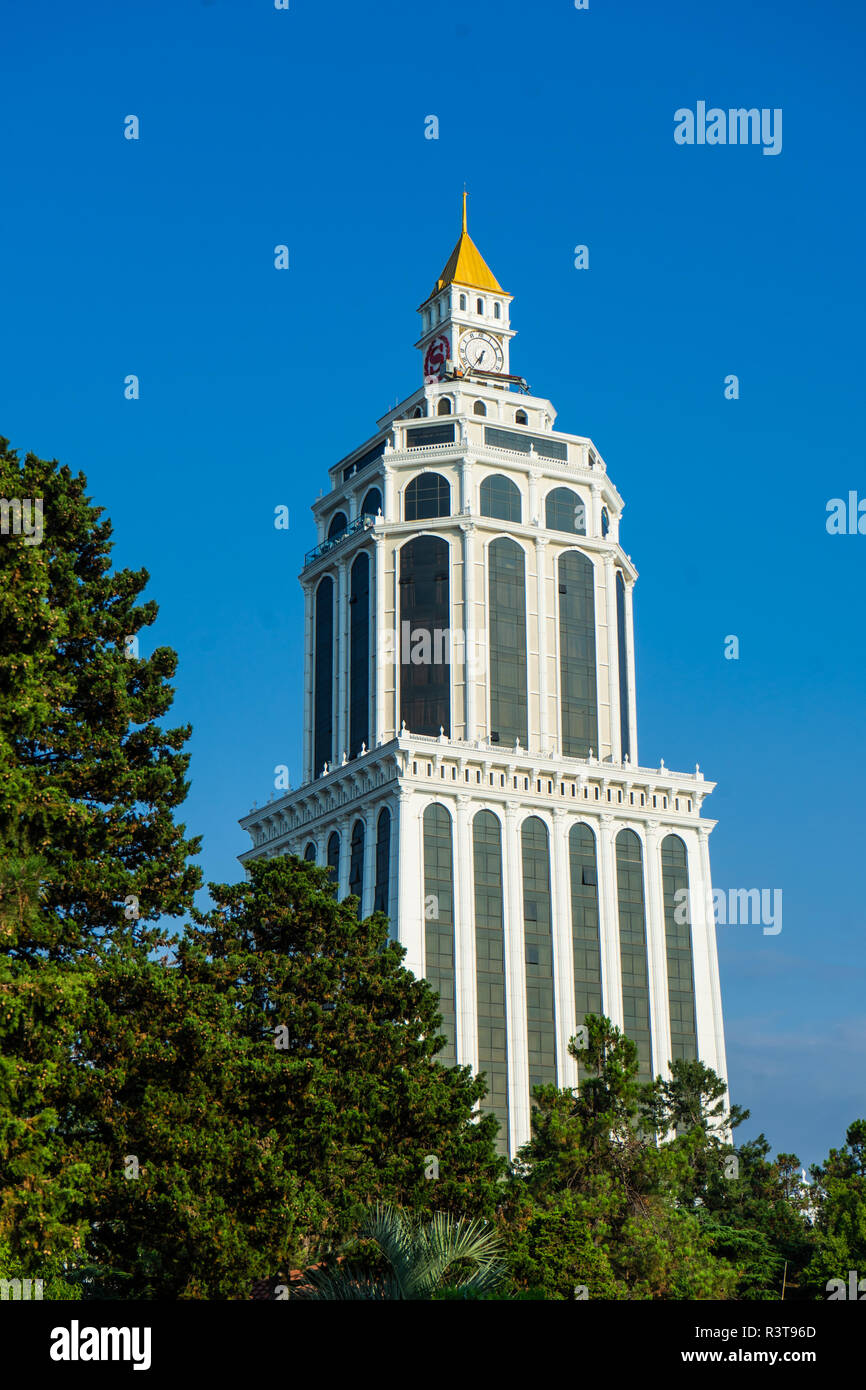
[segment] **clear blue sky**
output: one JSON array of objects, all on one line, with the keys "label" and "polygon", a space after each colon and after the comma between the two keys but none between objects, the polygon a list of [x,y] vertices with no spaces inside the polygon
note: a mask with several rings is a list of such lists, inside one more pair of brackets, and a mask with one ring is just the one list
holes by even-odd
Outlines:
[{"label": "clear blue sky", "polygon": [[[710,841],[717,886],[783,889],[782,934],[742,925],[719,930],[732,1093],[776,1146],[815,1160],[866,1110],[863,580],[866,538],[827,535],[827,499],[866,489],[863,449],[863,8],[855,3],[669,3],[481,0],[420,5],[390,0],[295,0],[281,13],[267,0],[114,0],[76,5],[8,0],[3,18],[0,429],[15,445],[81,468],[115,524],[117,564],[148,568],[161,617],[145,641],[179,650],[176,716],[195,725],[187,825],[204,836],[205,878],[234,880],[246,841],[235,820],[271,791],[274,764],[288,762],[298,781],[301,707],[299,567],[314,535],[308,510],[333,461],[372,433],[375,419],[420,382],[416,313],[456,240],[464,179],[470,191],[470,231],[514,301],[512,367],[558,407],[560,427],[593,437],[627,503],[621,536],[640,571],[636,608],[640,761],[703,771],[720,784],[705,809],[720,822]],[[676,146],[673,112],[701,101],[721,107],[783,108],[783,152],[773,158],[752,147]],[[291,270],[273,269],[274,244],[290,246]],[[288,534],[271,525],[278,503],[292,508]],[[123,400],[126,374],[140,375],[141,400]],[[573,269],[575,244],[590,246],[590,270]],[[725,635],[740,636],[740,660],[723,659]],[[726,374],[740,376],[740,400],[723,399]],[[127,114],[140,117],[140,141],[122,138]],[[424,139],[424,116],[440,117],[439,141]]]}]

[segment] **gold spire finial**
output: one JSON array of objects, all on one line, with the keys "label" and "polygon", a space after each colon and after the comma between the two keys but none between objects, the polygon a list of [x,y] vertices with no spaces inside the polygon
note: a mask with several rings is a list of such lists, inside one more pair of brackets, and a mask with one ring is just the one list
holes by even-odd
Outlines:
[{"label": "gold spire finial", "polygon": [[464,184],[462,219],[462,229],[463,233],[467,233],[467,197],[468,195]]}]

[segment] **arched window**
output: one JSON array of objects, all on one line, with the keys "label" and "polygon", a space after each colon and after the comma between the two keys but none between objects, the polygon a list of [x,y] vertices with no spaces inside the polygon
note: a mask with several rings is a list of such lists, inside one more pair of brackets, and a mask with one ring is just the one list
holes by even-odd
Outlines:
[{"label": "arched window", "polygon": [[327,862],[336,889],[339,879],[340,849],[340,837],[339,833],[335,831],[329,837],[327,845]]},{"label": "arched window", "polygon": [[361,918],[362,912],[364,884],[365,824],[360,818],[355,821],[352,831],[350,845],[350,861],[348,891],[350,896],[355,896],[359,899],[357,909],[358,917]]},{"label": "arched window", "polygon": [[305,861],[315,863],[316,859],[316,847],[313,841],[307,843],[304,853],[304,857]]},{"label": "arched window", "polygon": [[365,496],[361,508],[361,514],[375,517],[382,509],[382,496],[380,490],[375,487],[369,490]]},{"label": "arched window", "polygon": [[667,965],[671,1052],[671,1060],[697,1060],[696,1018],[690,914],[681,910],[682,904],[689,901],[689,879],[686,846],[679,836],[668,834],[661,843],[661,860]]},{"label": "arched window", "polygon": [[424,535],[402,546],[400,553],[400,576],[399,580],[401,632],[400,679],[400,719],[412,733],[437,736],[441,727],[450,737],[450,651],[449,550],[447,542],[440,537]]},{"label": "arched window", "polygon": [[411,481],[406,488],[404,502],[404,519],[408,521],[447,516],[451,513],[450,487],[448,481],[438,473],[426,473],[418,476]]},{"label": "arched window", "polygon": [[575,1021],[578,1027],[584,1024],[587,1014],[601,1015],[603,1011],[597,864],[595,838],[590,828],[584,824],[574,824],[569,834],[569,845],[573,954],[576,1010]]},{"label": "arched window", "polygon": [[343,512],[339,511],[332,516],[328,527],[327,538],[331,539],[337,536],[345,530],[347,525],[347,518]]},{"label": "arched window", "polygon": [[482,482],[480,489],[480,511],[482,515],[511,522],[521,522],[521,497],[519,489],[512,480],[503,475],[487,476]]},{"label": "arched window", "polygon": [[442,397],[439,401],[437,409],[437,414],[441,416],[450,415],[452,412],[452,407],[450,399],[446,397]]},{"label": "arched window", "polygon": [[391,814],[387,807],[381,810],[377,822],[376,862],[373,911],[389,912]]},{"label": "arched window", "polygon": [[651,1082],[653,1074],[649,1009],[649,995],[642,852],[640,840],[634,832],[626,829],[619,832],[616,839],[616,868],[623,1008],[623,1031],[637,1045],[639,1064],[638,1079],[643,1082]]},{"label": "arched window", "polygon": [[494,316],[497,320],[501,318],[501,307],[499,302],[494,302]]},{"label": "arched window", "polygon": [[326,762],[330,764],[333,760],[332,734],[333,730],[333,687],[334,585],[331,576],[325,576],[318,586],[315,597],[314,644],[314,696],[313,703],[314,725],[314,754],[313,777],[319,777]]},{"label": "arched window", "polygon": [[630,719],[626,608],[625,599],[625,587],[622,571],[618,569],[616,583],[618,652],[620,708],[621,754],[623,758],[630,757]]},{"label": "arched window", "polygon": [[485,311],[484,306],[484,301],[481,297],[476,300],[476,310],[479,315],[483,315]]},{"label": "arched window", "polygon": [[528,423],[527,411],[521,409],[516,411],[515,418],[515,423],[521,425],[527,425]]},{"label": "arched window", "polygon": [[488,550],[489,605],[490,741],[513,745],[518,738],[525,749],[528,745],[526,608],[525,597],[525,559],[523,549],[510,538],[500,537],[491,543]]},{"label": "arched window", "polygon": [[553,956],[549,853],[547,827],[540,818],[531,817],[524,821],[522,828],[523,908],[525,953],[527,1016],[527,1034],[530,1094],[534,1086],[556,1084],[556,1045],[554,1003]]},{"label": "arched window", "polygon": [[420,406],[416,406],[413,412],[413,418],[419,418],[423,417],[425,413],[424,409]]},{"label": "arched window", "polygon": [[362,551],[353,562],[350,573],[350,600],[349,745],[349,757],[359,756],[363,744],[370,746],[369,711],[371,645],[370,640],[369,555]]},{"label": "arched window", "polygon": [[465,311],[467,308],[467,297],[465,294],[461,293],[459,297],[459,306],[460,310]]},{"label": "arched window", "polygon": [[487,409],[486,404],[482,401],[476,401],[473,406],[473,413],[477,416],[487,416]]},{"label": "arched window", "polygon": [[586,535],[586,511],[584,502],[577,493],[568,488],[560,487],[548,493],[546,499],[546,525],[548,529],[580,535]]},{"label": "arched window", "polygon": [[560,698],[562,751],[565,756],[586,758],[590,749],[599,754],[594,594],[594,567],[589,557],[577,551],[567,551],[560,555],[558,565],[560,658]]},{"label": "arched window", "polygon": [[483,809],[473,819],[473,849],[479,1066],[479,1071],[486,1074],[488,1094],[481,1103],[482,1111],[494,1113],[501,1127],[496,1142],[500,1153],[507,1155],[509,1114],[508,1107],[507,1024],[505,1001],[505,956],[503,918],[503,883],[500,821],[492,812]]},{"label": "arched window", "polygon": [[456,1063],[455,943],[453,901],[453,864],[451,818],[445,807],[436,803],[425,808],[423,819],[425,950],[426,961],[425,976],[429,984],[439,995],[439,1011],[442,1016],[442,1031],[448,1040],[444,1049],[437,1054],[437,1060],[441,1065],[452,1066]]},{"label": "arched window", "polygon": [[605,537],[608,535],[610,527],[608,510],[603,506],[601,514],[601,522],[602,536]]}]

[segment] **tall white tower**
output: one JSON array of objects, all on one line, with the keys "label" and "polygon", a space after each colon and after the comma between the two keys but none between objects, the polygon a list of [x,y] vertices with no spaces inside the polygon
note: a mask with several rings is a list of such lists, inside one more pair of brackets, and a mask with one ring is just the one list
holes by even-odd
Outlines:
[{"label": "tall white tower", "polygon": [[727,1076],[708,849],[713,822],[701,817],[703,799],[715,786],[700,775],[640,766],[638,761],[632,603],[637,571],[619,544],[622,500],[590,438],[555,430],[556,410],[509,372],[511,296],[502,289],[467,232],[465,194],[460,239],[420,310],[424,384],[378,422],[375,434],[329,469],[332,489],[312,506],[318,537],[300,576],[305,596],[303,784],[240,820],[254,842],[241,861],[288,852],[331,865],[341,895],[358,894],[363,915],[381,908],[407,952],[406,964],[439,990],[448,1047],[442,1059],[485,1072],[504,1147],[512,1154],[529,1137],[531,1087],[544,1082],[573,1087],[579,1079],[567,1045],[587,1012],[605,1013],[638,1044],[642,1077],[668,1073],[670,1059],[696,1057]]}]

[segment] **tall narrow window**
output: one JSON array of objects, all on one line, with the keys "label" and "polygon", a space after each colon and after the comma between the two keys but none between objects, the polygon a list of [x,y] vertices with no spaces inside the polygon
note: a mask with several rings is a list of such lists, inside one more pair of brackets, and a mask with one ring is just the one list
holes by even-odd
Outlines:
[{"label": "tall narrow window", "polygon": [[332,832],[328,839],[327,848],[327,862],[336,889],[339,879],[340,851],[340,835],[336,832]]},{"label": "tall narrow window", "polygon": [[689,881],[686,846],[679,836],[669,835],[662,841],[661,856],[671,1040],[671,1060],[697,1060],[696,1017],[691,930],[689,919]]},{"label": "tall narrow window", "polygon": [[313,841],[307,843],[304,853],[304,859],[308,862],[316,863],[316,847]]},{"label": "tall narrow window", "polygon": [[489,616],[491,740],[512,745],[518,738],[523,748],[528,745],[527,664],[525,598],[525,559],[523,549],[509,538],[500,537],[489,545]]},{"label": "tall narrow window", "polygon": [[578,551],[567,551],[559,556],[558,566],[562,751],[566,756],[586,758],[590,749],[599,752],[594,590],[594,567],[589,557]]},{"label": "tall narrow window", "polygon": [[488,1093],[482,1104],[482,1110],[495,1114],[500,1126],[497,1143],[500,1153],[507,1154],[508,1130],[508,1098],[507,1031],[505,996],[505,955],[503,921],[503,884],[500,821],[491,811],[477,812],[473,823],[474,883],[479,1063],[479,1071],[486,1073]]},{"label": "tall narrow window", "polygon": [[456,1061],[455,949],[453,903],[453,874],[451,818],[445,807],[437,803],[426,808],[423,819],[426,979],[440,997],[439,1009],[442,1016],[442,1030],[447,1039],[446,1046],[435,1057],[444,1066],[454,1066]]},{"label": "tall narrow window", "polygon": [[347,523],[347,519],[344,513],[338,511],[331,519],[328,529],[327,535],[329,539],[336,537],[346,529]]},{"label": "tall narrow window", "polygon": [[521,522],[521,496],[517,485],[505,475],[491,475],[483,479],[480,489],[480,511],[482,515],[511,522]]},{"label": "tall narrow window", "polygon": [[348,891],[350,896],[358,896],[358,918],[362,916],[364,884],[365,828],[364,822],[360,818],[355,821],[352,831],[350,843],[350,857]]},{"label": "tall narrow window", "polygon": [[350,757],[359,756],[363,744],[370,747],[369,719],[370,671],[370,645],[369,556],[364,551],[355,558],[350,571],[350,654],[349,703]]},{"label": "tall narrow window", "polygon": [[324,576],[316,591],[315,609],[314,658],[314,759],[313,776],[319,777],[326,762],[330,764],[333,760],[333,690],[334,586],[331,576]]},{"label": "tall narrow window", "polygon": [[447,542],[438,537],[424,535],[404,545],[400,552],[400,718],[408,730],[417,734],[437,736],[441,728],[450,736],[450,659],[449,548]]},{"label": "tall narrow window", "polygon": [[376,866],[373,911],[389,912],[391,815],[387,807],[380,811],[377,823],[376,856]]},{"label": "tall narrow window", "polygon": [[556,1052],[549,852],[547,828],[539,818],[531,817],[524,821],[522,831],[523,903],[526,974],[528,1056],[530,1092],[534,1086],[556,1084]]},{"label": "tall narrow window", "polygon": [[649,1007],[649,995],[642,852],[640,840],[632,830],[621,830],[616,839],[617,884],[624,1032],[638,1047],[639,1081],[652,1081],[652,1058]]},{"label": "tall narrow window", "polygon": [[375,487],[368,490],[363,500],[361,508],[361,515],[375,517],[382,509],[382,496],[380,490]]},{"label": "tall narrow window", "polygon": [[618,645],[620,713],[621,749],[623,759],[630,756],[630,723],[629,690],[625,586],[621,570],[617,570],[617,623]]},{"label": "tall narrow window", "polygon": [[569,835],[572,924],[576,1019],[577,1026],[582,1026],[587,1014],[602,1015],[602,985],[597,862],[595,838],[590,828],[584,824],[574,824]]}]

